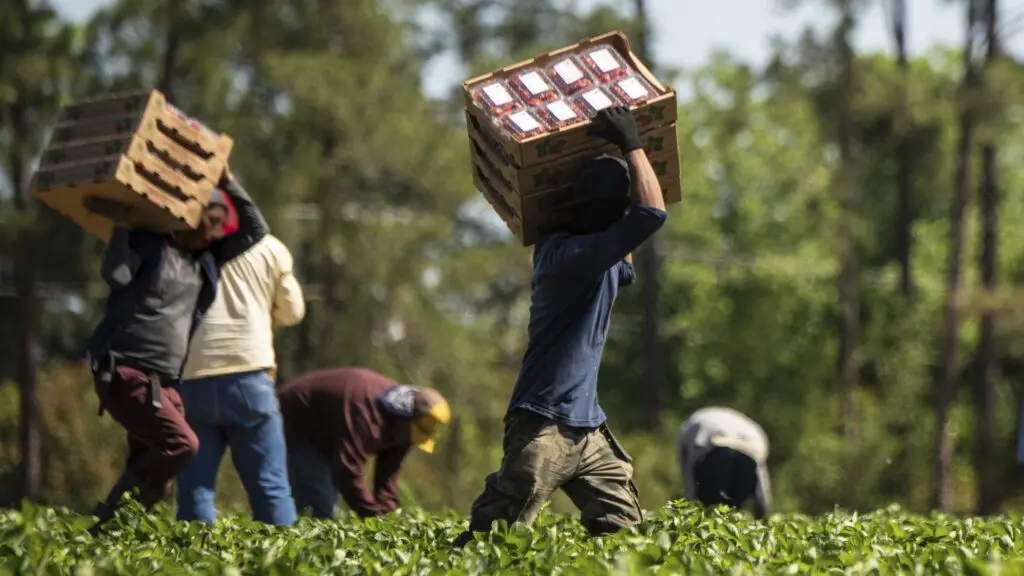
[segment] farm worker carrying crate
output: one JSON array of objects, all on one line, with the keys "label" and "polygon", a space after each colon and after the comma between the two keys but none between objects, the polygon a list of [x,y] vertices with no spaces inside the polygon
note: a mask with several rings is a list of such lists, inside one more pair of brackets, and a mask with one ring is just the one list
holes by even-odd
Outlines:
[{"label": "farm worker carrying crate", "polygon": [[[93,528],[94,533],[113,514],[122,493],[137,487],[141,503],[148,508],[166,496],[172,479],[198,451],[198,439],[184,418],[177,388],[192,337],[215,298],[220,268],[267,235],[269,229],[264,217],[229,170],[225,170],[197,229],[165,235],[123,226],[130,216],[130,208],[113,200],[95,201],[87,206],[95,212],[121,223],[112,234],[102,261],[101,274],[110,288],[104,316],[89,340],[87,350],[102,413],[106,410],[127,431],[129,450],[127,468],[106,499],[95,511],[100,520]],[[238,231],[227,236],[223,227],[229,212],[222,197],[225,192],[238,212]]]},{"label": "farm worker carrying crate", "polygon": [[626,107],[613,107],[599,111],[591,128],[591,133],[619,147],[625,160],[610,156],[597,156],[582,172],[575,185],[574,218],[562,229],[539,239],[534,250],[529,341],[505,419],[504,456],[499,470],[486,478],[485,489],[472,505],[469,528],[453,544],[460,547],[473,539],[473,532],[489,530],[494,520],[530,524],[553,492],[561,487],[581,511],[584,527],[595,536],[634,526],[642,517],[630,458],[613,436],[598,401],[597,377],[614,301],[620,285],[631,285],[636,277],[629,255],[663,226],[667,216],[659,181],[640,142],[636,123]]},{"label": "farm worker carrying crate", "polygon": [[684,480],[687,500],[697,500],[707,506],[724,504],[738,509],[752,498],[755,516],[760,519],[770,514],[771,500],[771,486],[766,462],[768,454],[768,439],[762,428],[746,415],[730,408],[708,407],[694,413],[681,425],[677,446],[677,453]]},{"label": "farm worker carrying crate", "polygon": [[276,359],[274,345],[274,327],[297,325],[306,314],[302,288],[293,273],[293,258],[285,244],[269,233],[251,248],[222,269],[217,297],[192,340],[180,390],[187,421],[200,440],[199,452],[178,475],[178,520],[212,522],[216,520],[215,496],[217,475],[225,450],[230,449],[232,462],[246,491],[255,521],[278,525],[290,525],[296,521],[296,511],[289,484],[283,423],[275,391]]},{"label": "farm worker carrying crate", "polygon": [[[310,507],[315,518],[333,518],[339,492],[347,505],[361,517],[384,515],[399,508],[397,480],[402,462],[413,446],[433,454],[437,433],[451,421],[450,407],[444,397],[434,389],[399,384],[371,370],[355,367],[343,367],[307,373],[286,384],[278,393],[286,434],[292,492],[298,511]],[[371,456],[376,456],[373,490],[367,488],[364,478],[365,465]]]}]

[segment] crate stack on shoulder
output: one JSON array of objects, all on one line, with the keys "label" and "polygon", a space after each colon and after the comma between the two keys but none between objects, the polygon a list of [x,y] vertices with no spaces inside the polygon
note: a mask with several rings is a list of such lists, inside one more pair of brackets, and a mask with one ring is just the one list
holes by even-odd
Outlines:
[{"label": "crate stack on shoulder", "polygon": [[573,183],[586,163],[601,153],[620,154],[615,147],[586,133],[595,112],[610,106],[628,106],[637,122],[644,147],[660,180],[666,204],[681,202],[681,176],[676,133],[677,103],[675,91],[661,84],[631,50],[628,39],[620,32],[609,32],[463,82],[474,184],[524,246],[532,245],[543,234],[566,222],[570,212],[558,207],[570,198]]},{"label": "crate stack on shoulder", "polygon": [[115,222],[85,208],[86,199],[92,197],[114,200],[131,206],[129,225],[161,233],[197,228],[233,146],[232,138],[213,131],[169,103],[158,90],[88,100],[63,108],[30,186],[33,195],[106,242]]}]

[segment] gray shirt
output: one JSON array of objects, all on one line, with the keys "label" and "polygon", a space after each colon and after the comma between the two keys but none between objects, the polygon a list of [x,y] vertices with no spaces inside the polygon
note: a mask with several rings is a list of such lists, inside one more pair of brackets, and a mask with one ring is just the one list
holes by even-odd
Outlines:
[{"label": "gray shirt", "polygon": [[752,458],[757,464],[757,488],[755,494],[755,506],[759,516],[768,514],[771,506],[771,486],[767,467],[768,447],[768,438],[761,426],[741,412],[726,407],[709,407],[694,412],[680,428],[677,444],[677,453],[685,485],[687,499],[694,501],[697,497],[696,482],[694,478],[694,468],[711,450],[721,447],[730,448]]},{"label": "gray shirt", "polygon": [[[189,343],[193,314],[203,283],[202,272],[197,256],[168,243],[165,250],[159,278],[154,279],[146,289],[129,322],[113,334],[110,343],[111,352],[148,368],[177,378],[184,363]],[[115,267],[110,273],[118,272]]]}]

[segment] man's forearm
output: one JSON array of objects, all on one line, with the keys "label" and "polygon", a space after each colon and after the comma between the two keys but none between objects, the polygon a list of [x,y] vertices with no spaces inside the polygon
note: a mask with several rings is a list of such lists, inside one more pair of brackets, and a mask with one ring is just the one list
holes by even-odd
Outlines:
[{"label": "man's forearm", "polygon": [[238,215],[238,231],[219,241],[214,253],[215,257],[219,264],[227,263],[243,253],[265,237],[269,232],[269,226],[261,212],[241,185],[233,177],[228,176],[220,183],[222,189],[230,199]]},{"label": "man's forearm", "polygon": [[360,481],[340,479],[337,483],[337,488],[342,497],[345,502],[358,516],[363,517],[375,516],[379,514],[379,507],[377,502],[367,489],[364,482]]},{"label": "man's forearm", "polygon": [[222,189],[230,198],[238,214],[239,224],[238,234],[249,234],[261,238],[269,232],[269,226],[264,216],[246,191],[232,175],[224,180]]},{"label": "man's forearm", "polygon": [[630,152],[625,156],[631,175],[633,203],[657,209],[662,211],[666,210],[660,184],[646,153],[642,148]]}]

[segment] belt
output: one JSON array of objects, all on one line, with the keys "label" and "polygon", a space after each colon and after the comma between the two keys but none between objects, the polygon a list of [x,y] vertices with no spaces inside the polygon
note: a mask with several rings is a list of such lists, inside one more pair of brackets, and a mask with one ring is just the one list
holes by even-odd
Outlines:
[{"label": "belt", "polygon": [[177,388],[180,383],[180,377],[146,367],[129,359],[107,354],[94,364],[94,373],[98,376],[100,385],[99,389],[100,403],[98,415],[102,416],[105,410],[109,387],[118,366],[124,366],[138,371],[144,374],[149,384],[148,390],[149,400],[153,407],[158,408],[162,407],[162,387]]}]

